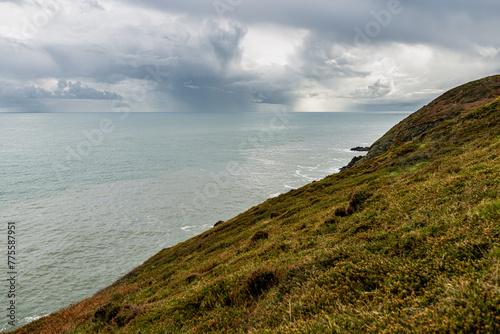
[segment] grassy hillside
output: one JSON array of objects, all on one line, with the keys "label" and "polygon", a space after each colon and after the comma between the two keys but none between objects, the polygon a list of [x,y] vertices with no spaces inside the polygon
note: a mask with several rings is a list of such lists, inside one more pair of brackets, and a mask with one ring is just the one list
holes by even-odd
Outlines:
[{"label": "grassy hillside", "polygon": [[18,329],[15,333],[334,333],[472,332],[499,333],[500,327],[500,75],[467,84],[449,92],[400,123],[372,147],[371,158],[349,169],[267,201],[185,242],[163,250],[114,284],[82,302]]}]

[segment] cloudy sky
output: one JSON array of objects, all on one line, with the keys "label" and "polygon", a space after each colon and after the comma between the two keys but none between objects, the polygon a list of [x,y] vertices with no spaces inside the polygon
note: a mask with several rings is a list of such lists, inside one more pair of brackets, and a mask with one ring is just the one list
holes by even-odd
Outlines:
[{"label": "cloudy sky", "polygon": [[496,0],[285,0],[41,0],[0,0],[0,111],[38,112],[49,111],[115,111],[126,108],[136,111],[194,111],[199,112],[267,110],[279,107],[299,111],[337,111],[360,110],[413,111],[446,90],[465,82],[500,72],[500,1]]}]

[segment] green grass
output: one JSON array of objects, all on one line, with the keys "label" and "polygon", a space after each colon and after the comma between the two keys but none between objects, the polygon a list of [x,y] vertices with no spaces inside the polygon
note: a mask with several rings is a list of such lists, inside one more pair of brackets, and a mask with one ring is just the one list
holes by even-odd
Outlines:
[{"label": "green grass", "polygon": [[[491,95],[498,90],[499,76],[465,85],[449,92],[428,106],[451,112],[438,124],[420,112],[421,119],[410,117],[407,122],[436,125],[410,140],[404,140],[408,124],[404,122],[397,126],[399,137],[397,145],[355,167],[269,200],[202,234],[159,253],[111,286],[87,300],[21,328],[16,333],[358,333],[471,333],[499,333],[500,328],[500,99]],[[459,100],[450,107],[450,98]]]}]

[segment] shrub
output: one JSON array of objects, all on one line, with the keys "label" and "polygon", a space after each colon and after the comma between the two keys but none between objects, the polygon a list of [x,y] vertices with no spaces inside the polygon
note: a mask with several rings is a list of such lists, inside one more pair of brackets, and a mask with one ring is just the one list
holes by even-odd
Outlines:
[{"label": "shrub", "polygon": [[122,310],[113,320],[117,325],[119,327],[123,327],[133,320],[136,317],[141,313],[141,309],[138,307],[134,305],[130,306],[131,305],[126,305]]},{"label": "shrub", "polygon": [[260,267],[248,274],[245,281],[247,290],[250,295],[254,297],[258,297],[263,293],[268,290],[279,282],[276,272],[273,268],[266,266],[264,267]]},{"label": "shrub", "polygon": [[350,215],[354,214],[355,210],[355,207],[353,205],[349,204],[345,209],[345,212],[346,216],[350,216]]},{"label": "shrub", "polygon": [[271,220],[272,219],[276,218],[280,216],[280,213],[276,212],[272,212],[270,215]]},{"label": "shrub", "polygon": [[200,274],[196,273],[191,273],[193,274],[189,274],[185,279],[186,282],[189,283],[193,282],[198,276]]},{"label": "shrub", "polygon": [[343,217],[347,216],[346,209],[343,207],[336,207],[334,211],[334,215],[338,217]]},{"label": "shrub", "polygon": [[258,230],[260,231],[255,232],[253,236],[252,236],[250,240],[251,242],[255,242],[259,240],[263,240],[268,239],[269,236],[267,232],[262,231]]},{"label": "shrub", "polygon": [[113,303],[109,303],[101,307],[95,312],[94,317],[95,320],[101,320],[105,322],[110,323],[113,318],[119,313],[121,309],[119,305],[114,305]]},{"label": "shrub", "polygon": [[352,194],[349,201],[349,206],[351,206],[354,211],[365,201],[370,197],[371,197],[371,193],[370,193],[366,191],[359,191],[352,193]]}]

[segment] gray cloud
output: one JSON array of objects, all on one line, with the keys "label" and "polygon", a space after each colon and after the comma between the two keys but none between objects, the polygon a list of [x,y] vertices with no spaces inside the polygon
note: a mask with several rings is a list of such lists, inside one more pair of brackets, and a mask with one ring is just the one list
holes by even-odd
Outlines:
[{"label": "gray cloud", "polygon": [[385,81],[378,79],[377,81],[370,85],[366,88],[360,89],[356,89],[351,95],[356,99],[376,99],[384,97],[388,95],[393,89],[393,82],[389,81]]},{"label": "gray cloud", "polygon": [[[459,45],[470,42],[472,38],[478,38],[480,42],[490,43],[492,39],[499,40],[494,28],[498,27],[498,13],[500,9],[500,2],[493,0],[481,0],[472,2],[468,0],[444,0],[440,1],[428,0],[400,0],[397,6],[399,13],[390,15],[387,26],[374,42],[388,41],[434,43],[441,45]],[[337,42],[352,43],[355,36],[354,27],[365,28],[366,24],[376,19],[382,11],[388,11],[390,0],[360,0],[348,2],[338,0],[330,1],[319,0],[301,1],[276,0],[271,2],[263,0],[234,2],[233,9],[225,12],[224,17],[248,24],[270,22],[286,26],[303,28],[316,32],[328,33]],[[137,6],[149,6],[157,10],[201,17],[217,17],[217,12],[213,5],[218,1],[203,2],[166,0],[147,0],[140,3],[128,0],[130,4]],[[219,1],[230,6],[231,2]]]},{"label": "gray cloud", "polygon": [[[125,99],[135,91],[143,90],[148,107],[164,110],[165,106],[178,111],[256,110],[266,105],[279,104],[302,110],[359,107],[364,109],[403,108],[411,110],[444,90],[462,82],[498,72],[500,67],[499,2],[495,0],[392,1],[388,0],[326,1],[322,0],[300,1],[193,1],[161,0],[134,1],[90,0],[74,3],[60,1],[49,9],[34,1],[0,1],[0,11],[15,3],[17,9],[10,14],[0,14],[0,50],[2,54],[0,61],[0,95],[4,105],[42,105],[49,101],[51,106],[57,106],[57,101],[78,99],[92,101]],[[227,7],[216,8],[217,3]]]},{"label": "gray cloud", "polygon": [[17,87],[5,82],[0,82],[0,108],[5,108],[13,110],[30,111],[30,107],[34,111],[51,111],[45,107],[44,102],[48,100],[101,100],[118,101],[122,99],[120,95],[107,91],[101,91],[84,85],[79,81],[74,82],[62,80],[58,80],[57,88],[53,90],[48,90],[42,87],[33,85],[29,85],[22,87]]},{"label": "gray cloud", "polygon": [[64,80],[58,80],[58,87],[59,89],[53,92],[53,96],[60,98],[67,99],[76,99],[99,100],[118,100],[121,98],[118,94],[107,91],[100,91],[91,87],[83,86],[80,81],[72,82],[71,81],[67,82]]},{"label": "gray cloud", "polygon": [[208,39],[213,49],[213,51],[222,68],[225,68],[227,65],[240,59],[241,53],[240,42],[248,30],[240,25],[231,25],[229,29],[223,29],[214,22],[210,21],[206,24],[207,28],[210,33]]}]

